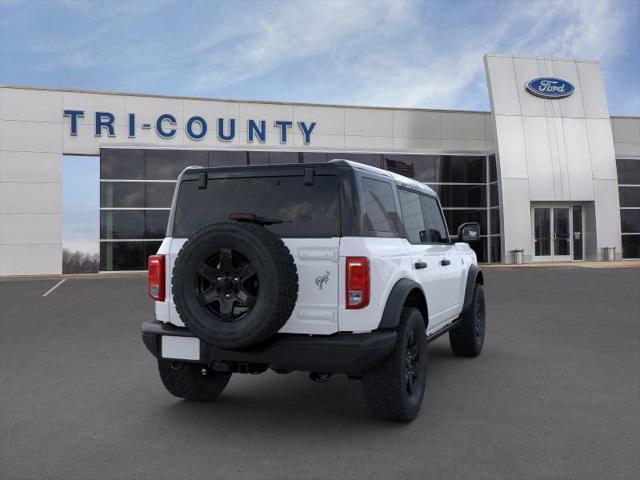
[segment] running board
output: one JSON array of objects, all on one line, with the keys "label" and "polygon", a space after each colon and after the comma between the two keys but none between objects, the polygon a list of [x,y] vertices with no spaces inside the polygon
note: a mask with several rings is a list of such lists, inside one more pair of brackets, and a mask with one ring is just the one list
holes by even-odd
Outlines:
[{"label": "running board", "polygon": [[442,335],[447,332],[458,324],[461,318],[459,317],[443,325],[435,331],[427,335],[426,339],[428,343],[433,341]]}]

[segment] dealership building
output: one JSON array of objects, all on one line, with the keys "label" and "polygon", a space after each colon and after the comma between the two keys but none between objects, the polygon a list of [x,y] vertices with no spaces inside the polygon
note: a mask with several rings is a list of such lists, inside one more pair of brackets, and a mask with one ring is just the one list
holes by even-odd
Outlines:
[{"label": "dealership building", "polygon": [[494,263],[605,260],[614,252],[615,258],[640,258],[640,117],[610,117],[600,65],[597,61],[486,54],[484,59],[491,111],[460,111],[243,101],[4,86],[0,87],[0,275],[56,274],[62,272],[62,175],[63,156],[73,155],[100,157],[100,240],[100,270],[144,270],[146,257],[156,251],[164,235],[176,177],[184,167],[323,162],[336,158],[349,159],[401,173],[427,183],[439,194],[450,232],[467,220],[481,223],[481,241],[473,245],[480,261]]}]

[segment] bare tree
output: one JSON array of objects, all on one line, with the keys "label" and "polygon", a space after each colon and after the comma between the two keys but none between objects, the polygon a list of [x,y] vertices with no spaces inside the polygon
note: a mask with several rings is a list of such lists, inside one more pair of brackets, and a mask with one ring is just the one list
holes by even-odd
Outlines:
[{"label": "bare tree", "polygon": [[99,255],[78,251],[73,252],[67,249],[63,249],[62,268],[64,274],[71,273],[95,273],[99,271]]}]

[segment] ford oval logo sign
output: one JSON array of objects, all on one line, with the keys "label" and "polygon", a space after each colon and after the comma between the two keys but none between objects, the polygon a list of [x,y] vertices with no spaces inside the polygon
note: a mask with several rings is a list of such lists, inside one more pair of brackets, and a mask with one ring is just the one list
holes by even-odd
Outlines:
[{"label": "ford oval logo sign", "polygon": [[575,87],[569,82],[560,78],[550,77],[541,77],[530,80],[526,85],[526,89],[532,94],[540,97],[554,99],[568,97],[575,91]]}]

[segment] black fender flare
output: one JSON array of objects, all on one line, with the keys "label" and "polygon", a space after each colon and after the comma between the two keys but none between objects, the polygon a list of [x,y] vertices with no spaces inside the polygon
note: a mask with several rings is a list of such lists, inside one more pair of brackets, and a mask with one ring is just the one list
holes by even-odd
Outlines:
[{"label": "black fender flare", "polygon": [[[392,289],[388,297],[379,326],[380,329],[395,329],[398,325],[402,310],[409,300],[411,305],[419,309],[422,313],[426,328],[428,321],[428,313],[426,301],[426,297],[422,288],[418,283],[412,280],[404,278],[399,280]],[[418,298],[409,298],[412,292],[419,291]]]},{"label": "black fender flare", "polygon": [[469,269],[467,277],[466,284],[464,300],[462,311],[463,314],[468,311],[471,306],[476,282],[484,286],[483,274],[478,265],[472,264]]}]

